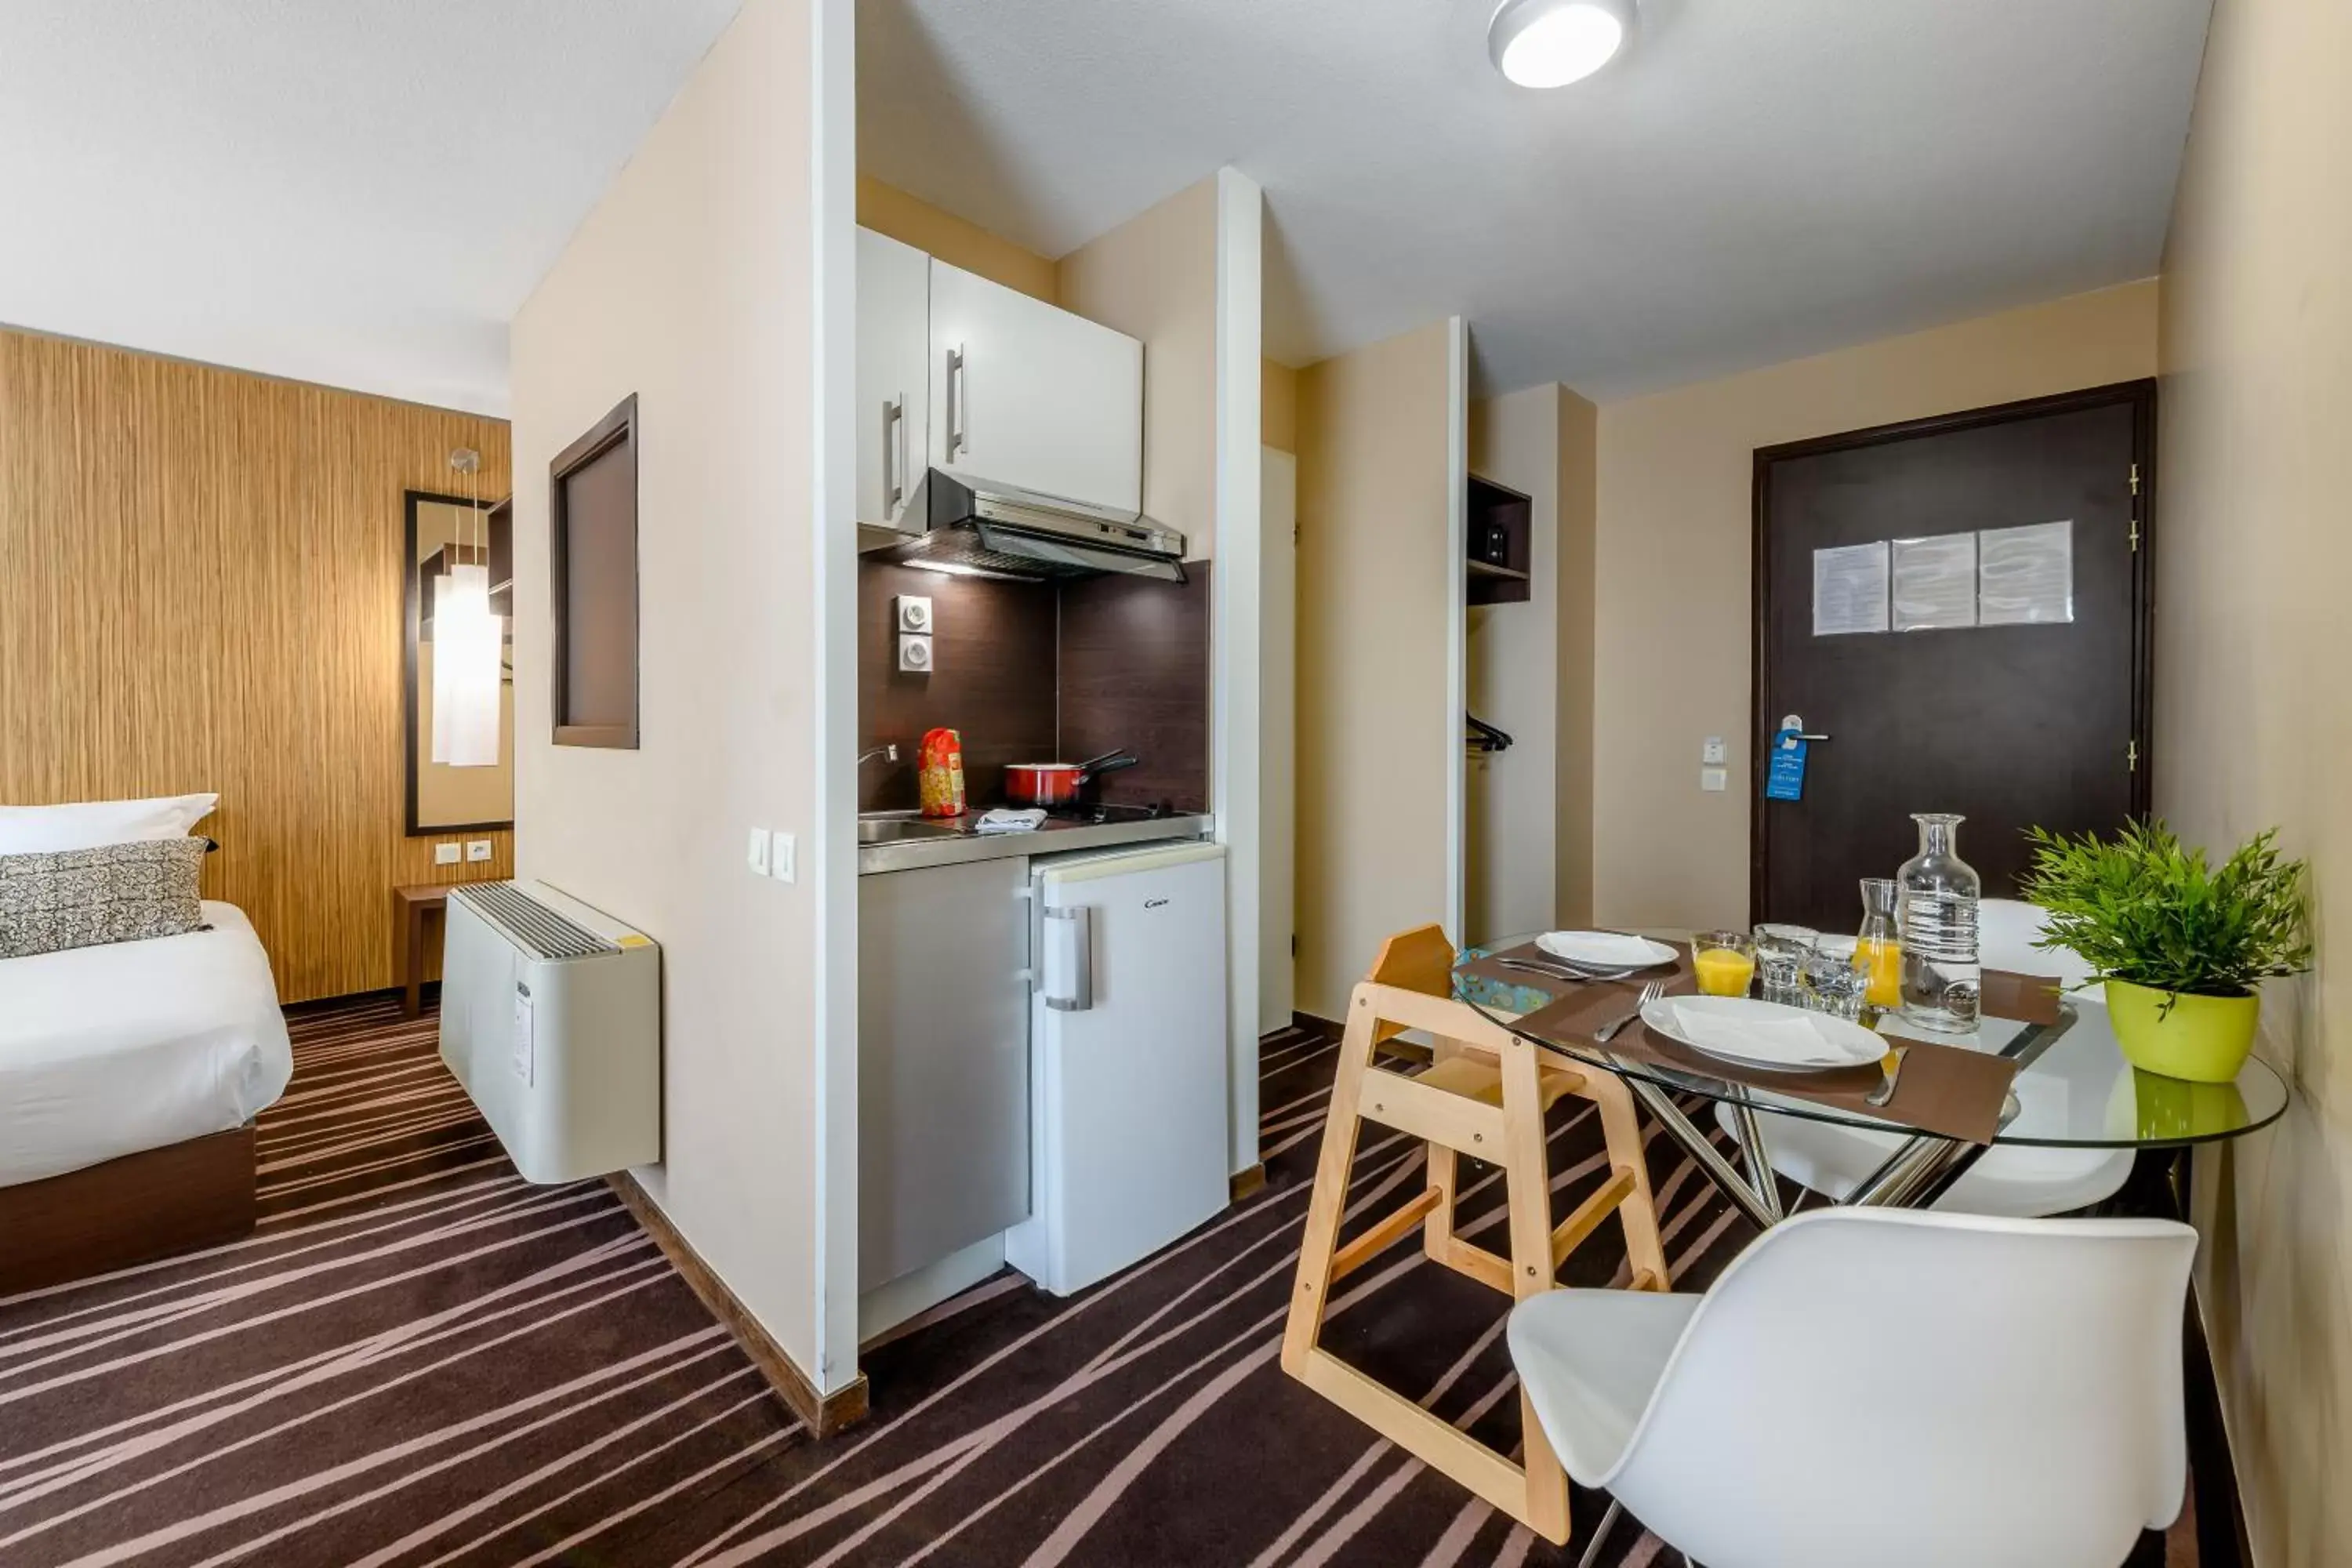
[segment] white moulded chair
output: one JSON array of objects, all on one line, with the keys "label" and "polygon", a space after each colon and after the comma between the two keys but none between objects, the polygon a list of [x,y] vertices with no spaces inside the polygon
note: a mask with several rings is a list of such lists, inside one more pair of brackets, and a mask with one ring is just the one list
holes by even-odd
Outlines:
[{"label": "white moulded chair", "polygon": [[2180,1324],[2196,1233],[2177,1222],[2137,1219],[2033,1220],[1885,1210],[1824,1209],[1794,1216],[1760,1237],[1703,1296],[1566,1289],[1525,1300],[1508,1319],[1508,1349],[1546,1435],[1578,1483],[1606,1490],[1660,1538],[1710,1568],[2116,1568],[2145,1529],[2162,1529],[2179,1514],[2185,1481]]},{"label": "white moulded chair", "polygon": [[[2033,1217],[2060,1214],[2101,1202],[2120,1188],[2132,1171],[2133,1151],[2003,1145],[1986,1152],[1930,1206],[1947,1212]],[[1758,1114],[1772,1167],[1780,1175],[1842,1203],[1906,1141],[1903,1135],[1762,1111]],[[2032,945],[2045,931],[2045,911],[2029,902],[1985,899],[1979,909],[1979,952],[1985,966],[2030,973],[2055,973],[2078,1005],[2104,1010],[2103,992],[2089,983],[2091,967],[2069,950],[2042,950]],[[2043,1099],[2064,1089],[2021,1076],[2015,1084],[2021,1110],[2010,1131],[2026,1136],[2042,1124],[2063,1125],[2064,1108]],[[1727,1134],[1737,1137],[1730,1106],[1718,1102],[1717,1119]]]}]

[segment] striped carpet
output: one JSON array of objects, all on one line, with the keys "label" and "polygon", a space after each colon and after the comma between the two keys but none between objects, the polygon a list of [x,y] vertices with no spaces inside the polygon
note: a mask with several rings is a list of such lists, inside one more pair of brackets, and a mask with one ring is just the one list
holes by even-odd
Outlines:
[{"label": "striped carpet", "polygon": [[[1333,1047],[1311,1037],[1276,1037],[1263,1055],[1267,1190],[1129,1272],[1067,1301],[1002,1275],[867,1351],[874,1415],[864,1426],[817,1445],[771,1401],[754,1372],[601,1183],[539,1189],[521,1183],[435,1055],[435,1024],[377,999],[296,1012],[293,1085],[260,1121],[263,1223],[247,1241],[75,1286],[0,1300],[0,1564],[862,1564],[1504,1565],[1573,1562],[1601,1505],[1577,1492],[1578,1542],[1552,1550],[1282,1375],[1276,1355],[1333,1064]],[[1489,1440],[1510,1446],[1517,1421],[1498,1297],[1401,1247],[1341,1289],[1328,1337],[1342,1354]],[[1750,1234],[1669,1144],[1650,1144],[1670,1261],[1685,1289],[1717,1271]],[[1418,1146],[1367,1135],[1350,1199],[1360,1215],[1408,1196],[1421,1171]],[[1590,1112],[1559,1111],[1551,1154],[1562,1209],[1596,1184],[1603,1164]],[[1570,1260],[1570,1282],[1605,1282],[1623,1268],[1612,1226]],[[1465,1229],[1498,1242],[1497,1182],[1471,1169]],[[1680,1559],[1627,1522],[1602,1561],[1633,1566]]]}]

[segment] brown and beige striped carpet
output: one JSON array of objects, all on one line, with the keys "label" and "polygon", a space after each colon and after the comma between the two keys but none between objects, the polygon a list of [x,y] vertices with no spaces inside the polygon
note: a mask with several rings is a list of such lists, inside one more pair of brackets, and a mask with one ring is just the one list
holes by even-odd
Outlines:
[{"label": "brown and beige striped carpet", "polygon": [[[260,1121],[262,1226],[243,1243],[0,1303],[0,1564],[1182,1564],[1188,1568],[1572,1563],[1601,1505],[1577,1492],[1578,1542],[1559,1552],[1282,1376],[1276,1352],[1334,1051],[1306,1036],[1269,1040],[1262,1066],[1268,1188],[1144,1264],[1076,1299],[1055,1300],[1005,1274],[867,1352],[872,1419],[822,1445],[808,1438],[602,1184],[539,1188],[522,1184],[436,1056],[434,1017],[405,1021],[386,999],[297,1012],[293,1085]],[[1328,1334],[1342,1353],[1505,1447],[1517,1424],[1499,1298],[1401,1247],[1344,1290]],[[1685,1289],[1717,1270],[1749,1236],[1692,1169],[1652,1140],[1670,1259]],[[1408,1194],[1420,1169],[1417,1145],[1367,1138],[1352,1204],[1366,1214]],[[1602,1164],[1591,1121],[1562,1106],[1551,1153],[1563,1207],[1596,1182]],[[1573,1280],[1603,1282],[1623,1263],[1611,1228],[1570,1261]],[[1606,1563],[1680,1562],[1629,1521],[1609,1541]],[[1491,1179],[1464,1210],[1494,1214]]]}]

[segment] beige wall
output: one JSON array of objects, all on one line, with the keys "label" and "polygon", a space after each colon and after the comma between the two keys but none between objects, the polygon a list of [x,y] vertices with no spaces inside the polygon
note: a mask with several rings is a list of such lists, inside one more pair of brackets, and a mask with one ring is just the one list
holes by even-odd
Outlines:
[{"label": "beige wall", "polygon": [[1064,257],[1056,264],[1055,291],[1061,307],[1144,342],[1144,511],[1186,534],[1189,560],[1213,556],[1216,486],[1215,413],[1217,181],[1213,175]]},{"label": "beige wall", "polygon": [[1549,384],[1471,404],[1468,413],[1469,471],[1529,496],[1531,595],[1527,602],[1472,606],[1466,611],[1468,710],[1512,735],[1515,744],[1506,752],[1469,758],[1466,766],[1465,931],[1456,938],[1472,942],[1551,925],[1556,901],[1559,821],[1559,514],[1562,387]]},{"label": "beige wall", "polygon": [[861,175],[856,182],[856,217],[858,224],[969,271],[1050,303],[1056,301],[1055,262],[877,180]]},{"label": "beige wall", "polygon": [[[647,1192],[804,1372],[816,1370],[814,889],[751,876],[744,865],[745,833],[754,824],[797,829],[805,847],[814,828],[815,621],[810,526],[814,433],[810,19],[807,0],[769,0],[743,8],[618,175],[514,320],[511,339],[516,500],[520,868],[644,928],[664,945],[664,1164],[639,1172]],[[638,398],[642,747],[632,752],[553,747],[549,739],[548,462],[628,394]]]},{"label": "beige wall", "polygon": [[[2152,375],[2156,367],[2157,285],[2146,280],[1601,406],[1598,416],[1598,473],[1593,916],[1632,925],[1701,925],[1744,921],[1748,911],[1752,497],[1752,451],[1763,446]],[[1727,739],[1732,788],[1715,795],[1699,790],[1700,744],[1708,734]]]},{"label": "beige wall", "polygon": [[1265,445],[1276,450],[1296,454],[1297,443],[1299,372],[1272,360],[1263,360],[1261,369],[1262,439]]},{"label": "beige wall", "polygon": [[2221,0],[2211,25],[2165,264],[2157,508],[2156,806],[2189,838],[2219,852],[2275,823],[2289,852],[2310,858],[2318,952],[2315,974],[2265,988],[2262,1054],[2289,1075],[2295,1100],[2273,1129],[2200,1157],[2200,1289],[2257,1557],[2267,1568],[2319,1568],[2352,1555],[2352,925],[2333,904],[2352,896],[2352,701],[2343,674],[2352,664],[2352,623],[2343,612],[2352,563],[2342,457],[2352,419],[2352,195],[2342,156],[2352,144],[2352,104],[2340,78],[2352,51],[2352,9]]},{"label": "beige wall", "polygon": [[1448,777],[1459,747],[1444,743],[1452,723],[1446,654],[1454,571],[1448,558],[1449,441],[1453,419],[1448,325],[1441,322],[1311,366],[1300,374],[1297,659],[1297,919],[1300,947],[1295,973],[1298,1008],[1329,1020],[1342,1017],[1348,994],[1389,933],[1447,917]]},{"label": "beige wall", "polygon": [[1594,921],[1595,739],[1597,461],[1598,410],[1593,403],[1563,387],[1559,396],[1558,567],[1556,577],[1557,686],[1556,760],[1555,919],[1563,926],[1582,927]]}]

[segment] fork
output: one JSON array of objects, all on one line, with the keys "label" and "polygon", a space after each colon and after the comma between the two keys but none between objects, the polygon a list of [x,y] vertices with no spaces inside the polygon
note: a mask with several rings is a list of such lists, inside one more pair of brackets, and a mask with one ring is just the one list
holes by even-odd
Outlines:
[{"label": "fork", "polygon": [[1864,1103],[1874,1108],[1883,1108],[1889,1104],[1895,1092],[1904,1064],[1907,1058],[1908,1046],[1899,1045],[1890,1047],[1895,1059],[1892,1068],[1885,1068],[1883,1085],[1866,1094]]},{"label": "fork", "polygon": [[1637,1005],[1633,1010],[1605,1026],[1595,1033],[1593,1037],[1596,1044],[1607,1044],[1625,1026],[1639,1017],[1647,1005],[1661,999],[1664,993],[1664,983],[1654,979],[1643,985]]}]

